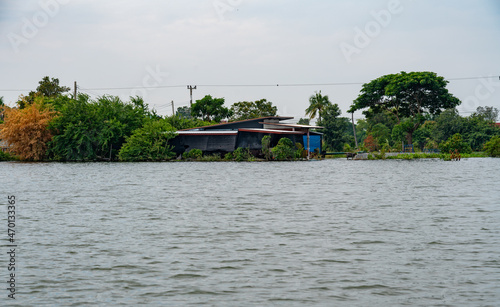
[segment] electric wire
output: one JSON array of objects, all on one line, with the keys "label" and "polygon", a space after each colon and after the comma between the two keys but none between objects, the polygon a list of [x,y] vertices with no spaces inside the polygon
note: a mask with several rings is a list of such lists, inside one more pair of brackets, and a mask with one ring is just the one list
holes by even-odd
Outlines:
[{"label": "electric wire", "polygon": [[[297,87],[320,86],[339,86],[362,85],[367,82],[336,82],[334,83],[287,83],[279,84],[281,83],[271,84],[202,84],[196,86],[203,87]],[[183,88],[187,85],[160,85],[158,86],[144,86],[140,87],[136,86],[128,87],[106,87],[84,88],[79,86],[77,87],[83,91],[93,91],[116,90],[146,89],[176,88]],[[457,81],[470,80],[485,79],[496,78],[500,79],[500,76],[497,75],[493,76],[471,77],[465,77],[449,78],[445,80],[452,81]],[[29,91],[32,89],[0,89],[0,92],[16,92]]]}]

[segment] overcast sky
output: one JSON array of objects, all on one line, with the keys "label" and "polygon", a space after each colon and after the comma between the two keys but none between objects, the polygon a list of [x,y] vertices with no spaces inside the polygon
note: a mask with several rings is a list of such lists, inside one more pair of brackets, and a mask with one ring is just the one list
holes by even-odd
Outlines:
[{"label": "overcast sky", "polygon": [[[500,1],[496,0],[261,0],[123,0],[119,1],[97,0],[0,0],[0,94],[11,107],[19,95],[34,90],[43,76],[58,77],[62,85],[73,87],[76,80],[80,91],[94,95],[118,95],[127,101],[130,95],[140,95],[162,115],[170,115],[172,99],[176,108],[190,104],[188,85],[198,85],[193,92],[193,100],[209,95],[225,98],[227,106],[239,101],[252,101],[265,98],[277,106],[279,115],[303,117],[310,96],[320,90],[342,109],[343,116],[358,94],[362,84],[383,75],[403,71],[432,71],[450,80],[449,91],[464,102],[458,109],[467,116],[479,106],[492,106],[500,108]],[[355,118],[363,117],[358,111]]]}]

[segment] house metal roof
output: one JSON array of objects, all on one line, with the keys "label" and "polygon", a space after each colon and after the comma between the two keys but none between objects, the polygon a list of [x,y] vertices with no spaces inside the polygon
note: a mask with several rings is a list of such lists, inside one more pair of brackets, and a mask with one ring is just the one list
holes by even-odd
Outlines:
[{"label": "house metal roof", "polygon": [[235,130],[180,130],[176,132],[176,133],[180,135],[237,135],[239,131]]},{"label": "house metal roof", "polygon": [[295,128],[315,129],[320,129],[325,127],[317,126],[306,125],[296,124],[280,123],[276,123],[258,122],[261,124],[272,125],[277,126],[281,126]]},{"label": "house metal roof", "polygon": [[279,134],[299,134],[301,135],[306,133],[304,131],[300,131],[280,130],[271,129],[257,128],[241,128],[237,131],[246,132],[260,133]]},{"label": "house metal roof", "polygon": [[[213,129],[218,127],[223,126],[242,123],[247,122],[253,122],[257,121],[262,122],[260,121],[272,119],[281,121],[282,120],[286,120],[293,119],[293,117],[279,116],[268,116],[266,117],[254,118],[250,119],[237,121],[222,123],[217,124],[213,125],[197,127],[185,129],[180,130],[182,131],[186,131],[198,129],[199,130],[203,130],[207,128],[209,129]],[[265,123],[268,124],[272,124],[270,123]]]}]

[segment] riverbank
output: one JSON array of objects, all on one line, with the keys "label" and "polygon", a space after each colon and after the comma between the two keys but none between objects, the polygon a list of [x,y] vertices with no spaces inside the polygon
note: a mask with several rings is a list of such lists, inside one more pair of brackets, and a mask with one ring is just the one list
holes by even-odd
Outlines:
[{"label": "riverbank", "polygon": [[[437,153],[383,153],[363,153],[357,154],[354,158],[354,160],[376,160],[395,159],[402,160],[425,159],[441,159],[447,161],[457,159],[457,156],[453,154]],[[483,158],[489,156],[484,152],[475,152],[468,154],[460,154],[459,157],[460,159],[469,158]]]},{"label": "riverbank", "polygon": [[[373,152],[371,153],[358,153],[352,160],[403,160],[426,159],[441,159],[447,161],[453,160],[452,154],[436,153],[409,153],[391,152],[387,153]],[[243,155],[239,156],[227,155],[223,156],[219,154],[210,154],[191,157],[182,157],[169,160],[157,161],[156,162],[257,162],[280,161],[278,160],[268,160],[250,155]],[[490,157],[484,152],[474,152],[470,154],[460,154],[460,159],[471,158],[481,158]],[[0,151],[0,161],[20,161],[17,157]],[[329,155],[322,159],[345,159],[347,154],[337,154],[335,155]],[[92,161],[67,161],[70,162],[122,162],[120,161]],[[305,158],[296,158],[298,159],[284,160],[285,161],[299,161],[308,160]],[[49,160],[41,162],[62,162],[60,161],[52,161]],[[145,162],[153,162],[155,161],[142,161]],[[315,157],[313,158],[316,160],[319,158]]]}]

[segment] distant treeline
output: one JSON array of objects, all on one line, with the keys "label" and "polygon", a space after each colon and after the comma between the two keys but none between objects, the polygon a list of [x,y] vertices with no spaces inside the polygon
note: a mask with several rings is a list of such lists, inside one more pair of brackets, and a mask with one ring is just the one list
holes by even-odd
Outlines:
[{"label": "distant treeline", "polygon": [[[222,119],[237,120],[276,115],[278,109],[265,99],[252,102],[237,102],[229,108],[224,107],[224,99],[208,95],[194,103],[192,108],[178,108],[176,115],[161,117],[139,97],[131,97],[129,101],[122,101],[119,97],[106,95],[93,99],[83,93],[75,97],[65,94],[70,88],[59,86],[59,79],[44,77],[37,89],[26,96],[21,96],[15,108],[9,108],[0,100],[0,139],[4,145],[8,144],[8,153],[0,153],[0,160],[16,158],[31,161],[49,160],[55,161],[162,161],[174,158],[170,142],[177,130],[216,124]],[[499,110],[491,107],[480,108],[468,117],[461,117],[455,108],[418,117],[418,126],[414,117],[397,117],[394,112],[368,109],[365,113],[366,119],[358,120],[355,126],[358,149],[369,151],[400,151],[404,142],[408,140],[408,131],[411,131],[412,143],[417,150],[436,149],[446,152],[457,149],[462,153],[485,150],[491,155],[500,150],[500,127],[495,125]],[[352,151],[355,147],[352,121],[342,116],[338,105],[330,102],[327,97],[318,92],[310,97],[306,113],[309,119],[300,119],[299,123],[308,124],[310,119],[318,116],[317,125],[322,126],[324,149],[328,151]]]}]

